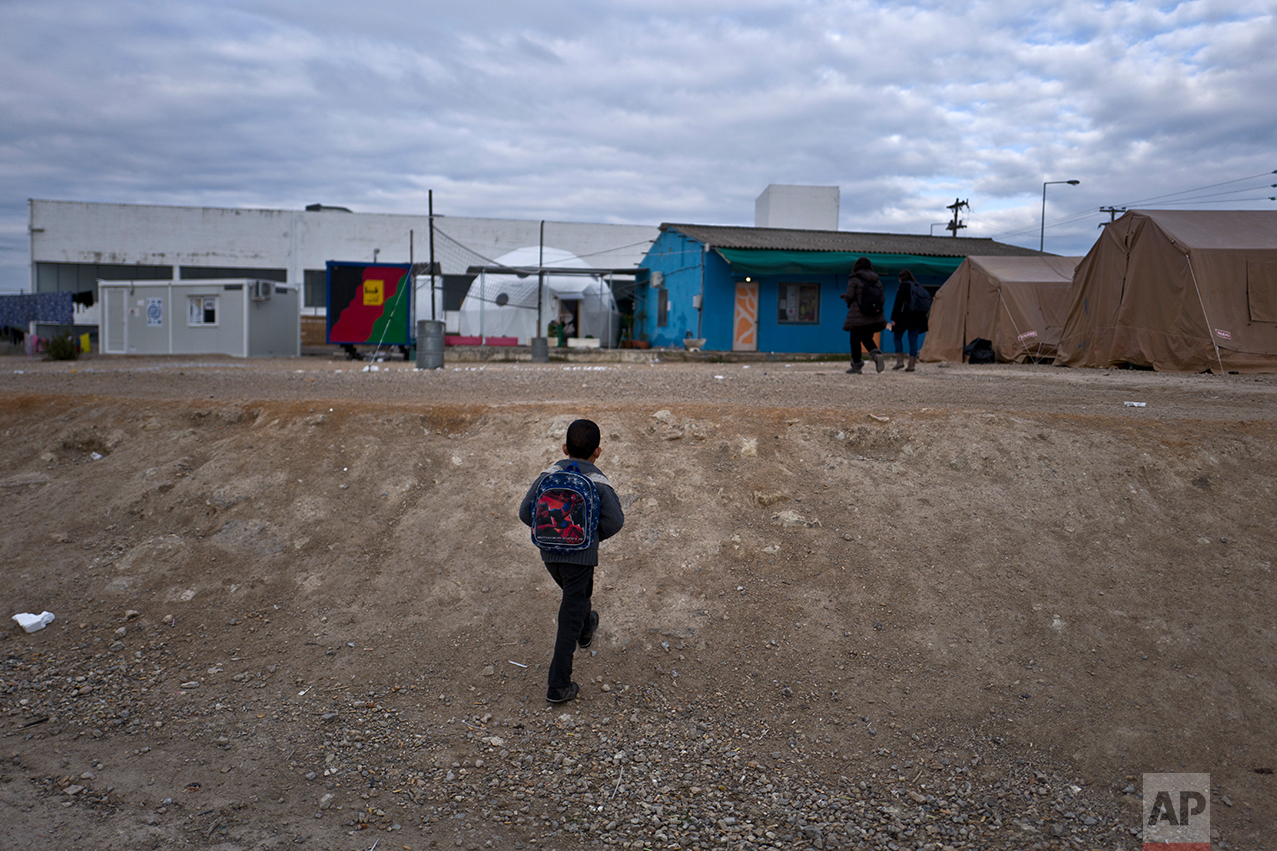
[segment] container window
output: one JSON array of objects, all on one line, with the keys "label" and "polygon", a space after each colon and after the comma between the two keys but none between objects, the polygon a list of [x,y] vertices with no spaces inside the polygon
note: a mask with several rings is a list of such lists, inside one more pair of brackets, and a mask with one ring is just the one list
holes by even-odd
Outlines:
[{"label": "container window", "polygon": [[218,322],[219,297],[215,296],[189,296],[188,301],[188,326],[216,326]]}]

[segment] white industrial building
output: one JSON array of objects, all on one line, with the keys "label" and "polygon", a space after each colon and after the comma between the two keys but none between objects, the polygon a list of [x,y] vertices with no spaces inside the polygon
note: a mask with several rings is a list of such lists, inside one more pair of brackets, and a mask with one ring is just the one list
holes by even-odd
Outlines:
[{"label": "white industrial building", "polygon": [[[99,281],[170,282],[222,279],[249,279],[275,282],[297,290],[300,314],[323,317],[326,308],[326,261],[414,262],[429,273],[431,227],[428,215],[354,213],[342,208],[313,205],[305,210],[271,210],[117,204],[39,200],[29,201],[31,292],[75,292],[77,302],[94,305],[95,320],[101,321]],[[498,265],[495,260],[523,248],[522,257],[545,250],[545,267],[552,268],[551,257],[572,256],[590,268],[611,270],[614,283],[617,270],[636,269],[660,230],[650,226],[434,216],[434,253],[437,290],[434,311],[458,315],[478,269]],[[430,297],[419,292],[417,318],[433,318]],[[557,317],[543,315],[543,325]]]}]

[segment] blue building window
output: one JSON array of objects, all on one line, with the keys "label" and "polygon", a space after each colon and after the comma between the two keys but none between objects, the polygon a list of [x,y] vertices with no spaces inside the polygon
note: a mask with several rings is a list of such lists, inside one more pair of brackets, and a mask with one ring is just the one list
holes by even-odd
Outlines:
[{"label": "blue building window", "polygon": [[816,283],[782,283],[778,284],[778,322],[782,324],[820,324],[820,285]]}]

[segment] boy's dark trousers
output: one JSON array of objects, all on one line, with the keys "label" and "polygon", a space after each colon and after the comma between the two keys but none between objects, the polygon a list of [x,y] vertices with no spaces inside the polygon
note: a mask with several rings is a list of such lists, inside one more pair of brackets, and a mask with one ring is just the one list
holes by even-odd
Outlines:
[{"label": "boy's dark trousers", "polygon": [[558,626],[554,652],[548,675],[548,690],[568,689],[572,681],[573,654],[588,625],[593,587],[594,567],[560,562],[546,562],[545,567],[562,591],[562,598],[558,614]]}]

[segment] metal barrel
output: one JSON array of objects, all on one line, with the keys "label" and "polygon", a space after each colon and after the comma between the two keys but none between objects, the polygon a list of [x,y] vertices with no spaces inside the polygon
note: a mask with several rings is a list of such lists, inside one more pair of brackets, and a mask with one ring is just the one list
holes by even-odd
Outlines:
[{"label": "metal barrel", "polygon": [[544,337],[534,337],[530,339],[531,359],[532,363],[549,363],[548,338]]},{"label": "metal barrel", "polygon": [[444,364],[445,322],[436,320],[418,320],[417,325],[417,353],[416,366],[420,369],[442,369]]}]

